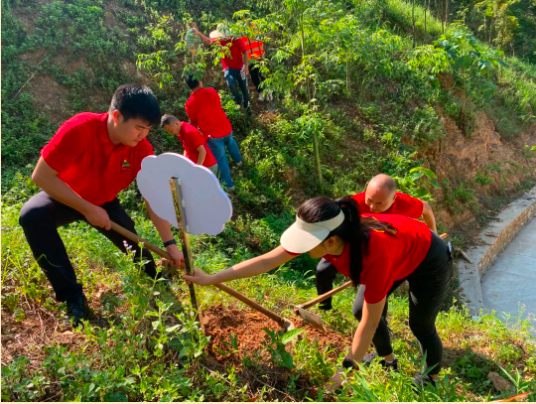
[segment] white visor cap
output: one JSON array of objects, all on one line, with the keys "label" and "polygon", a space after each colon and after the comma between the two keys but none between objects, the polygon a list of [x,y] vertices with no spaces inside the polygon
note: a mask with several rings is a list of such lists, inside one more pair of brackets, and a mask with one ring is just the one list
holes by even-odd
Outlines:
[{"label": "white visor cap", "polygon": [[344,222],[344,214],[341,209],[338,215],[331,219],[325,221],[313,223],[308,223],[296,216],[296,222],[289,227],[281,236],[280,243],[285,250],[291,253],[299,254],[307,252],[317,246],[326,239],[330,232],[334,230]]}]

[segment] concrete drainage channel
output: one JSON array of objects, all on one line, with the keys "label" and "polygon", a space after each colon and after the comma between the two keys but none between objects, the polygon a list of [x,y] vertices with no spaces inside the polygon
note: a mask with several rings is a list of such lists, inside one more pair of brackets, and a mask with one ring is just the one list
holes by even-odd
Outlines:
[{"label": "concrete drainage channel", "polygon": [[[522,197],[513,202],[504,209],[494,222],[490,223],[480,234],[482,245],[474,246],[466,251],[468,258],[473,262],[472,264],[458,259],[459,278],[461,290],[461,299],[468,307],[472,315],[479,315],[482,309],[488,313],[492,309],[485,304],[490,300],[483,294],[482,281],[486,273],[495,262],[501,252],[507,248],[519,232],[530,233],[533,238],[533,231],[536,224],[536,219],[531,223],[536,213],[536,186]],[[536,268],[519,268],[524,272],[516,274],[513,266],[507,270],[512,277],[512,281],[518,281],[527,274],[534,277],[536,283]],[[531,264],[536,262],[536,244],[530,244],[525,243],[522,258]],[[532,292],[526,298],[532,301],[536,298]],[[491,270],[500,272],[503,266]],[[510,298],[515,299],[514,288]],[[502,277],[501,283],[509,278]],[[502,288],[501,293],[505,292],[508,288]],[[523,228],[530,223],[530,229]],[[514,251],[511,256],[518,255]],[[500,265],[510,265],[506,262]]]}]

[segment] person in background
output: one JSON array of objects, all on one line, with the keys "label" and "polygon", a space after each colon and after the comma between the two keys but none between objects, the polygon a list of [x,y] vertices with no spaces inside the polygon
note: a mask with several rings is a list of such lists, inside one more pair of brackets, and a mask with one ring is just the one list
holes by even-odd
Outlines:
[{"label": "person in background", "polygon": [[207,137],[199,132],[194,126],[186,122],[182,122],[173,115],[165,114],[161,119],[161,127],[170,134],[179,138],[184,150],[184,156],[196,164],[206,167],[217,176],[218,172],[218,164],[207,144]]},{"label": "person in background", "polygon": [[194,79],[192,76],[187,76],[186,82],[192,92],[185,105],[185,109],[191,123],[201,131],[208,139],[208,145],[217,161],[221,181],[226,188],[230,191],[234,191],[234,184],[231,176],[229,164],[226,153],[228,151],[232,159],[238,166],[242,165],[242,157],[237,143],[233,136],[233,130],[230,122],[221,105],[221,101],[218,92],[213,88],[205,88],[202,81]]},{"label": "person in background", "polygon": [[[432,231],[437,232],[435,217],[431,207],[427,202],[418,199],[404,193],[396,192],[396,182],[389,176],[385,174],[379,174],[371,179],[367,185],[366,191],[351,196],[357,202],[360,213],[371,213],[394,214],[406,216],[416,219],[423,218],[425,222]],[[328,261],[321,259],[316,268],[315,277],[318,296],[333,290],[333,282],[338,272],[334,266]],[[320,303],[319,308],[323,310],[332,310],[332,299],[331,297]]]},{"label": "person in background", "polygon": [[[142,160],[153,153],[153,148],[146,138],[151,128],[159,124],[161,112],[156,98],[148,87],[130,84],[118,87],[114,94],[108,111],[104,113],[80,113],[65,121],[42,151],[31,178],[42,189],[22,207],[19,221],[35,258],[52,285],[58,301],[67,303],[67,318],[75,327],[91,314],[81,283],[77,283],[77,277],[57,228],[81,220],[93,226],[123,252],[136,251],[134,258],[136,262],[143,262],[146,274],[155,279],[157,273],[155,263],[149,250],[140,247],[111,229],[111,220],[135,233],[134,223],[119,202],[117,194],[132,183],[141,167]],[[173,237],[169,223],[157,216],[145,200],[149,215],[176,267],[184,266],[184,258]]]},{"label": "person in background", "polygon": [[248,68],[248,56],[247,51],[242,40],[233,38],[226,25],[220,23],[215,30],[210,33],[208,38],[195,27],[192,28],[205,44],[209,45],[215,43],[222,47],[228,48],[227,54],[221,60],[221,62],[224,73],[224,77],[236,103],[236,104],[244,107],[248,115],[251,115],[251,110],[249,104],[250,99],[247,80]]},{"label": "person in background", "polygon": [[264,96],[264,92],[261,84],[265,79],[260,70],[260,66],[255,63],[255,62],[263,60],[264,49],[264,45],[262,41],[258,40],[251,40],[247,37],[241,37],[242,42],[247,50],[248,57],[250,61],[249,64],[249,73],[253,83],[259,95],[258,100],[261,102],[265,100],[269,102],[272,100],[272,95],[270,92],[266,92],[266,97]]}]

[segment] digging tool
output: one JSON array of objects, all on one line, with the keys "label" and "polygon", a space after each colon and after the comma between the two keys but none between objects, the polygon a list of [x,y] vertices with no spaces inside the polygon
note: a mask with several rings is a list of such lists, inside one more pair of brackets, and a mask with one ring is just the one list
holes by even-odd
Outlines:
[{"label": "digging tool", "polygon": [[[283,330],[288,331],[295,328],[294,324],[290,320],[286,319],[267,309],[231,288],[223,284],[215,284],[214,286],[241,301],[253,309],[263,314],[276,322]],[[138,236],[138,235],[111,221],[111,226],[113,230],[127,238],[137,243],[143,243],[144,247],[165,259],[172,260],[171,256],[165,251],[156,246],[150,242]]]},{"label": "digging tool", "polygon": [[[321,317],[317,315],[306,310],[306,309],[315,305],[323,301],[337,293],[347,288],[352,285],[353,281],[348,281],[342,285],[310,301],[293,307],[294,312],[305,320],[309,324],[315,328],[319,330],[324,331],[325,329]],[[440,238],[445,239],[449,237],[447,233],[440,234]]]},{"label": "digging tool", "polygon": [[303,304],[297,305],[293,307],[295,314],[301,317],[309,324],[315,328],[324,331],[324,326],[321,317],[306,310],[306,309],[315,305],[323,301],[337,293],[347,288],[353,284],[351,280],[342,285],[310,301]]}]

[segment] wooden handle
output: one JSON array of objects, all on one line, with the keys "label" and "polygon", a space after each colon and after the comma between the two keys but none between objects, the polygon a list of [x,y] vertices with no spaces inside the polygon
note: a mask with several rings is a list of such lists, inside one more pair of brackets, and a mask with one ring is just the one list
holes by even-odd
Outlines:
[{"label": "wooden handle", "polygon": [[281,327],[286,326],[287,320],[266,308],[253,301],[231,288],[223,284],[214,284],[215,287],[227,293],[232,296],[241,301],[250,307],[260,312],[278,323]]},{"label": "wooden handle", "polygon": [[[241,301],[250,307],[262,313],[273,320],[277,322],[280,326],[284,326],[287,322],[287,320],[273,312],[267,309],[231,288],[222,284],[214,284],[215,287],[225,292]],[[159,248],[153,244],[121,226],[111,220],[111,225],[113,230],[133,241],[139,242],[143,243],[145,247],[160,256],[169,260],[172,260],[171,256],[165,251]]]},{"label": "wooden handle", "polygon": [[150,242],[142,238],[136,234],[130,231],[116,223],[111,220],[111,229],[131,240],[139,243],[143,243],[146,248],[160,256],[169,260],[172,260],[171,256],[165,251],[156,246]]},{"label": "wooden handle", "polygon": [[352,281],[348,281],[342,285],[322,295],[321,295],[314,299],[299,306],[302,308],[306,309],[317,304],[321,302],[342,290],[347,288],[352,285]]}]

